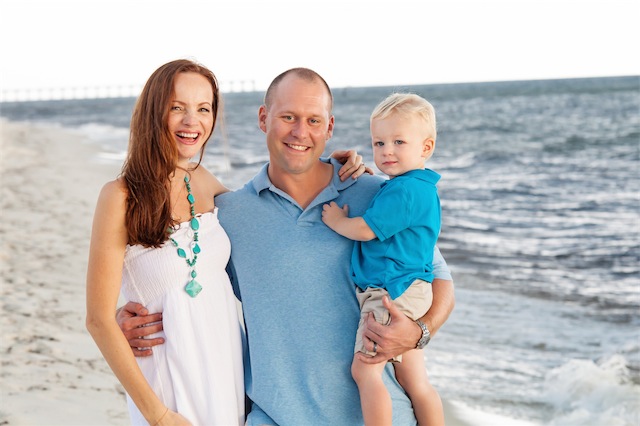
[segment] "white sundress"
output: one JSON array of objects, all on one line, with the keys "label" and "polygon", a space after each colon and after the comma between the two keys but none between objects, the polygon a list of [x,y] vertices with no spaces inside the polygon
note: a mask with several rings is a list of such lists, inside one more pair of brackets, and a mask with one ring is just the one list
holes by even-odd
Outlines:
[{"label": "white sundress", "polygon": [[[227,235],[218,221],[217,208],[212,212],[200,215],[199,244],[201,248],[196,265],[197,279],[203,290],[193,299],[183,288],[189,280],[190,269],[183,258],[178,257],[175,247],[169,241],[159,248],[147,248],[137,245],[126,248],[121,291],[125,300],[141,303],[152,313],[163,312],[163,331],[151,337],[165,337],[165,344],[153,347],[153,356],[135,358],[146,379],[166,406],[184,416],[195,425],[244,425],[244,388],[241,326],[234,294],[225,269],[230,255],[230,243]],[[172,236],[191,258],[191,252],[188,248],[194,234],[186,221]],[[132,425],[147,425],[146,421],[127,394]]]}]

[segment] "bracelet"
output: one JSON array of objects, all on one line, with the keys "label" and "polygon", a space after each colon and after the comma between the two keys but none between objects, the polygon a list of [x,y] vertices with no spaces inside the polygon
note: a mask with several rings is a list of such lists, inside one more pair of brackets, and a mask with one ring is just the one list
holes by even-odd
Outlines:
[{"label": "bracelet", "polygon": [[168,412],[169,410],[169,408],[167,407],[165,412],[164,413],[154,424],[154,426],[157,426],[159,423],[164,417]]}]

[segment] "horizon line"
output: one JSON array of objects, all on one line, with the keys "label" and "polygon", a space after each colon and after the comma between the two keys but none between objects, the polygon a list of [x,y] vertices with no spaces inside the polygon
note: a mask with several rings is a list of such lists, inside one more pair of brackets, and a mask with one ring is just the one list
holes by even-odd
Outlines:
[{"label": "horizon line", "polygon": [[[83,99],[102,99],[136,97],[140,94],[144,85],[133,84],[129,85],[114,85],[94,86],[90,85],[69,87],[67,86],[11,89],[0,89],[0,103],[40,101],[74,100]],[[436,86],[495,83],[510,83],[544,81],[580,80],[611,78],[640,78],[640,74],[636,75],[608,75],[584,77],[572,77],[524,79],[483,80],[447,82],[413,83],[369,85],[351,85],[335,86],[331,88],[332,91],[343,90],[353,88],[382,88],[404,86]],[[264,93],[266,89],[257,89],[255,80],[237,80],[239,81],[220,82],[220,90],[222,94],[239,93]]]}]

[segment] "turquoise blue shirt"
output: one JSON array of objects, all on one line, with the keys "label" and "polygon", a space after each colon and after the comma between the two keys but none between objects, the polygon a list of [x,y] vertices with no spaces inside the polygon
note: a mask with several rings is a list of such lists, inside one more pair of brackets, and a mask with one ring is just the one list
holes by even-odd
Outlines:
[{"label": "turquoise blue shirt", "polygon": [[368,287],[385,288],[393,300],[400,297],[416,278],[432,283],[433,278],[432,265],[435,245],[441,228],[441,208],[436,185],[440,178],[440,174],[428,169],[410,171],[384,182],[365,213],[362,217],[377,237],[369,241],[355,243],[352,258],[352,278],[357,285],[365,291]]},{"label": "turquoise blue shirt", "polygon": [[[339,235],[326,226],[321,219],[322,206],[331,201],[349,204],[353,214],[362,215],[383,181],[380,177],[365,175],[356,180],[340,181],[337,175],[340,165],[333,161],[335,176],[330,183],[304,210],[289,196],[271,184],[265,166],[254,179],[235,192],[224,194],[216,198],[220,220],[231,241],[231,273],[234,289],[242,301],[247,335],[248,349],[245,361],[245,391],[254,404],[247,418],[247,425],[363,425],[358,391],[350,372],[355,334],[360,315],[354,285],[350,278],[350,260],[353,242]],[[410,402],[395,380],[392,367],[388,366],[383,376],[393,400],[394,425],[416,425]],[[446,264],[438,252],[434,261],[434,272],[437,277],[451,279]]]}]

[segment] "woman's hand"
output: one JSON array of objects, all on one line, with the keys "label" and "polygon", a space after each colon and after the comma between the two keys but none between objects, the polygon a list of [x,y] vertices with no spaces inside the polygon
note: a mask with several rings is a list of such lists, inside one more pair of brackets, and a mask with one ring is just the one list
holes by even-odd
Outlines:
[{"label": "woman's hand", "polygon": [[338,172],[341,180],[344,181],[349,177],[356,179],[366,172],[367,173],[373,175],[373,170],[365,166],[363,161],[363,157],[354,150],[335,150],[329,157],[334,158],[344,165]]},{"label": "woman's hand", "polygon": [[192,424],[190,421],[178,413],[170,410],[166,410],[168,411],[154,424],[157,426],[162,426],[169,425],[176,426],[174,425],[185,426],[191,426]]}]

